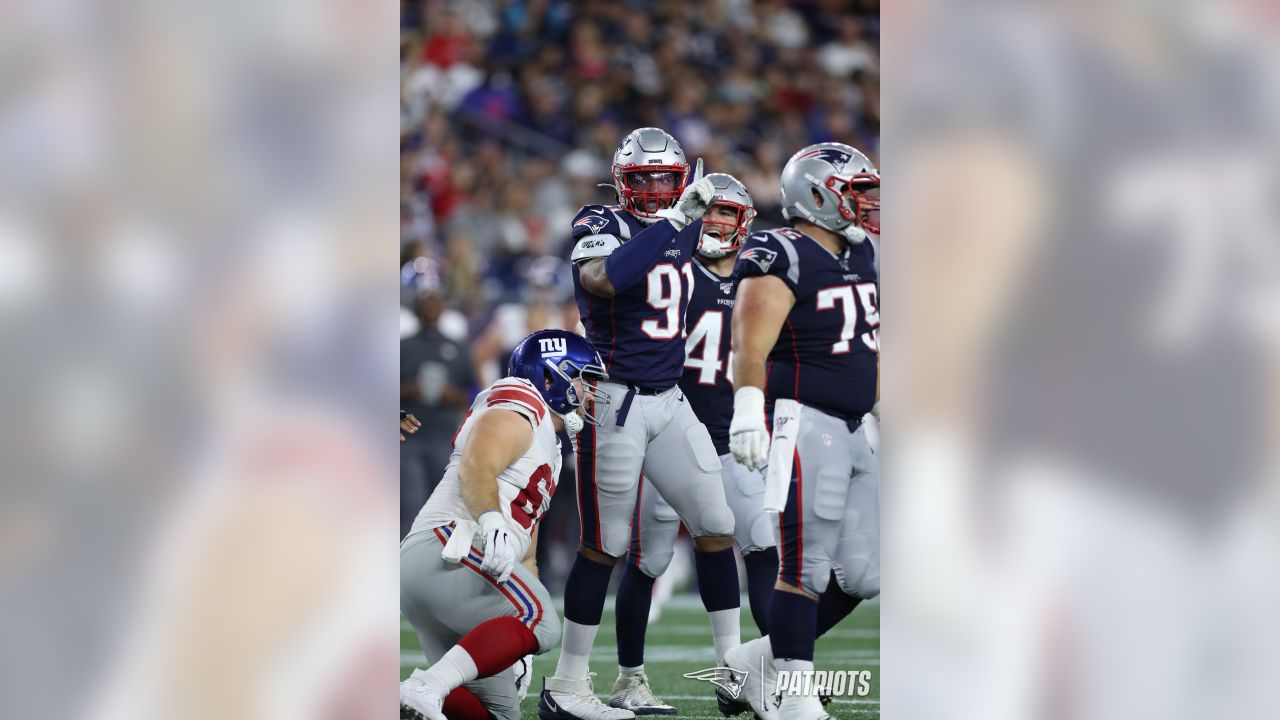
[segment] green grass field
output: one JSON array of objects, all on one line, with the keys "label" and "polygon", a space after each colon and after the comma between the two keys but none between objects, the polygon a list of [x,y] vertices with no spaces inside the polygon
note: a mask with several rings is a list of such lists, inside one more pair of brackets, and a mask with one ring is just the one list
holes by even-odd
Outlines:
[{"label": "green grass field", "polygon": [[[660,619],[650,627],[647,635],[645,666],[656,694],[679,709],[682,718],[721,720],[713,695],[714,688],[707,682],[683,678],[682,674],[714,666],[709,625],[696,595],[677,595],[666,608]],[[849,697],[835,700],[827,709],[834,717],[854,719],[878,718],[880,714],[879,697],[879,602],[875,601],[861,605],[839,625],[818,641],[815,665],[818,670],[870,670],[874,676],[868,697]],[[603,697],[611,689],[617,673],[612,595],[608,601],[601,629],[592,654],[592,670],[597,672],[596,691]],[[523,718],[536,719],[537,698],[544,676],[553,672],[558,648],[535,658],[533,685],[523,707]],[[414,667],[426,665],[415,632],[402,617],[401,626],[401,678],[407,677]],[[743,598],[743,639],[748,640],[758,636]],[[562,607],[561,599],[557,598],[557,610]]]}]

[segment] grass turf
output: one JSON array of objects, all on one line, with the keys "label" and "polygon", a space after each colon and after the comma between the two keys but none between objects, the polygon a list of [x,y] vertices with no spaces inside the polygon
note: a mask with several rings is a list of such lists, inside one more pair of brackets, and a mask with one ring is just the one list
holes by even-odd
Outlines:
[{"label": "grass turf", "polygon": [[[645,666],[655,693],[680,711],[679,717],[695,720],[721,720],[713,695],[714,688],[707,682],[683,678],[683,674],[715,665],[711,645],[709,624],[696,595],[680,595],[673,599],[647,633]],[[838,699],[826,709],[835,717],[860,720],[879,717],[879,602],[873,601],[861,605],[839,625],[817,642],[815,665],[818,670],[871,670],[873,679],[867,697],[848,696]],[[596,692],[606,699],[617,673],[613,607],[614,603],[610,596],[591,660],[592,670],[598,673],[595,683]],[[537,700],[543,678],[554,670],[558,648],[535,658],[533,684],[522,708],[524,720],[536,719]],[[418,640],[411,626],[401,618],[401,679],[407,677],[414,668],[425,665]],[[743,598],[743,640],[759,636]],[[557,609],[561,608],[561,599],[557,598]]]}]

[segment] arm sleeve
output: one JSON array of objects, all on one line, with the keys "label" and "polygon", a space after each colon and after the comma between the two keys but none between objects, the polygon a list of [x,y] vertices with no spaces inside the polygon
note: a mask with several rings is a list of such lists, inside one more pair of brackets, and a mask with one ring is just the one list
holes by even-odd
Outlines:
[{"label": "arm sleeve", "polygon": [[605,262],[606,273],[616,292],[623,292],[641,281],[644,277],[658,262],[665,251],[673,247],[672,242],[678,233],[669,221],[662,220],[640,232],[630,241],[617,247],[608,257]]},{"label": "arm sleeve", "polygon": [[772,275],[781,278],[795,296],[799,298],[799,265],[795,245],[788,239],[770,232],[753,233],[745,243],[736,260],[734,272],[737,277],[744,278]]}]

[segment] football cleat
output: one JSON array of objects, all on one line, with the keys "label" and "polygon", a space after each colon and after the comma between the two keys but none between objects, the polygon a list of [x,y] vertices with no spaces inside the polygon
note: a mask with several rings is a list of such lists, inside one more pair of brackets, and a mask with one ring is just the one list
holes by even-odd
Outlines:
[{"label": "football cleat", "polygon": [[424,670],[418,669],[413,672],[410,677],[400,684],[400,704],[401,716],[416,720],[446,720],[445,716],[442,711],[443,697],[433,685]]},{"label": "football cleat", "polygon": [[782,699],[777,710],[777,716],[779,720],[833,720],[826,711],[823,705],[816,695],[806,696],[788,696]]},{"label": "football cleat", "polygon": [[516,686],[517,695],[521,701],[527,697],[532,681],[533,655],[529,654],[523,657],[511,666]]},{"label": "football cleat", "polygon": [[745,698],[741,697],[735,699],[726,691],[718,686],[715,693],[718,710],[725,716],[732,716],[753,710]]},{"label": "football cleat", "polygon": [[663,702],[653,694],[646,675],[643,671],[630,674],[620,674],[613,688],[608,704],[612,707],[630,710],[636,715],[677,715],[676,708]]},{"label": "football cleat", "polygon": [[538,714],[542,720],[633,720],[636,715],[632,711],[608,706],[595,696],[592,685],[593,672],[588,677],[575,679],[551,676],[544,679],[544,688],[539,699]]},{"label": "football cleat", "polygon": [[[777,720],[778,699],[771,694],[776,684],[777,676],[769,638],[765,636],[731,648],[725,655],[725,665],[744,676],[739,701],[746,701],[759,720]],[[725,713],[725,707],[721,704],[721,711]]]}]

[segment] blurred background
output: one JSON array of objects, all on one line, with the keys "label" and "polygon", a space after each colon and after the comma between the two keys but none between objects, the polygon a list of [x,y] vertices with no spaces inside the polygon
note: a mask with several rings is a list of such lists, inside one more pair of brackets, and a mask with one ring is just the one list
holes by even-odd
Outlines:
[{"label": "blurred background", "polygon": [[[828,139],[851,143],[879,161],[879,3],[851,0],[778,1],[711,0],[705,1],[421,0],[401,3],[401,368],[403,405],[425,424],[406,444],[401,462],[402,535],[447,465],[451,437],[475,393],[504,374],[508,353],[526,333],[546,327],[573,329],[579,323],[568,262],[571,219],[584,204],[616,201],[609,184],[613,149],[635,127],[660,126],[677,137],[690,161],[703,157],[708,172],[728,172],[746,183],[759,211],[756,228],[780,225],[778,178],[786,158],[803,146]],[[572,461],[566,463],[552,509],[542,527],[538,561],[549,589],[558,594],[578,541]]]}]

